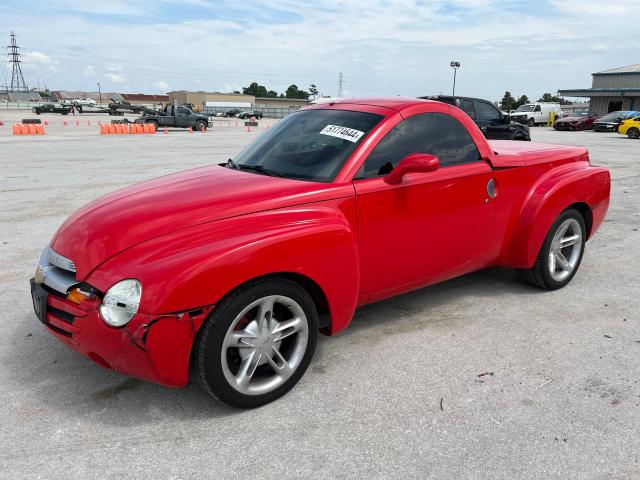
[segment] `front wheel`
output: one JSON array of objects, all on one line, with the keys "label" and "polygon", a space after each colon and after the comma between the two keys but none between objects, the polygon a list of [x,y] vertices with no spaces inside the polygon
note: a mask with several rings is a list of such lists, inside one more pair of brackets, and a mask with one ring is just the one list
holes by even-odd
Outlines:
[{"label": "front wheel", "polygon": [[535,126],[535,122],[534,118],[530,118],[527,123],[529,127],[533,127]]},{"label": "front wheel", "polygon": [[638,128],[632,127],[627,131],[627,135],[629,139],[636,139],[640,138],[640,131]]},{"label": "front wheel", "polygon": [[207,125],[205,121],[200,120],[196,122],[195,126],[195,130],[198,131],[204,131],[207,129]]},{"label": "front wheel", "polygon": [[586,228],[584,219],[581,213],[575,209],[571,208],[564,211],[556,220],[550,229],[541,248],[535,263],[531,269],[523,270],[518,270],[519,276],[525,281],[542,289],[555,290],[566,286],[577,272],[582,259],[586,238]]},{"label": "front wheel", "polygon": [[228,295],[220,302],[202,327],[196,349],[195,365],[200,381],[207,392],[227,404],[241,408],[254,408],[273,401],[288,392],[304,374],[312,358],[316,346],[318,330],[318,321],[316,308],[309,294],[296,283],[280,278],[266,278],[250,282]]}]

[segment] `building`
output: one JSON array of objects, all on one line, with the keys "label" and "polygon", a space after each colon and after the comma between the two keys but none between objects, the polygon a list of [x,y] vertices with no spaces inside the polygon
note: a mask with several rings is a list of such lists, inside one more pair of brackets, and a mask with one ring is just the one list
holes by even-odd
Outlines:
[{"label": "building", "polygon": [[625,110],[640,110],[640,64],[616,68],[592,74],[592,88],[559,90],[558,95],[565,97],[590,97],[590,110],[601,116],[612,111]]},{"label": "building", "polygon": [[229,108],[240,108],[253,107],[255,99],[253,95],[247,95],[232,93],[211,92],[197,91],[193,92],[189,91],[174,91],[167,93],[171,103],[182,105],[190,104],[202,110],[207,106]]},{"label": "building", "polygon": [[66,91],[52,91],[50,97],[52,102],[70,103],[76,100],[80,100],[91,99],[99,103],[105,104],[113,102],[123,102],[123,97],[120,93],[98,92]]},{"label": "building", "polygon": [[170,103],[170,99],[169,95],[139,94],[129,94],[123,93],[122,96],[125,102],[127,102],[133,105],[152,107],[164,106]]},{"label": "building", "polygon": [[305,99],[281,98],[280,97],[276,98],[268,97],[269,98],[261,97],[255,97],[254,107],[259,110],[262,109],[269,109],[273,108],[282,109],[296,110],[310,104],[309,100]]},{"label": "building", "polygon": [[236,93],[207,92],[201,91],[194,92],[186,91],[173,91],[168,93],[171,103],[175,102],[182,105],[189,104],[203,109],[207,107],[212,108],[267,109],[280,109],[295,110],[308,105],[307,99],[275,98],[268,98],[258,97]]}]

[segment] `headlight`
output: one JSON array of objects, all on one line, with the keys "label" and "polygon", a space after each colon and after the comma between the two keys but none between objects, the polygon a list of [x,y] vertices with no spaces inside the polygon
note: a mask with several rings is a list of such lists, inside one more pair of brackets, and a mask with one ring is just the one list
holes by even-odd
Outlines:
[{"label": "headlight", "polygon": [[128,279],[117,283],[110,288],[106,293],[103,299],[103,303],[100,307],[100,315],[107,324],[114,327],[120,327],[125,325],[131,320],[138,310],[142,292],[142,287],[139,281],[134,279]]}]

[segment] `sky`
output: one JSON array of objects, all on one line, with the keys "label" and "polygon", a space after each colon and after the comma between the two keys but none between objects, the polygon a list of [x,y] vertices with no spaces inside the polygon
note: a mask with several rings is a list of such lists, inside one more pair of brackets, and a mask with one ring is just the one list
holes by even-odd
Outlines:
[{"label": "sky", "polygon": [[[343,97],[432,95],[451,92],[453,75],[450,61],[462,63],[457,75],[456,94],[499,100],[507,89],[516,97],[525,94],[534,100],[546,92],[554,93],[559,89],[590,87],[591,73],[640,62],[640,52],[628,42],[637,36],[637,19],[623,2],[605,2],[593,0],[365,0],[318,0],[314,2],[291,0],[251,1],[223,0],[47,0],[3,0],[0,6],[0,45],[9,43],[9,31],[15,31],[21,51],[25,78],[30,87],[96,91],[100,81],[102,91],[133,93],[163,93],[173,90],[235,91],[255,81],[281,93],[292,83],[306,90],[314,82],[323,95],[338,96],[339,74],[343,73]],[[7,63],[0,64],[0,86],[11,81]]]}]

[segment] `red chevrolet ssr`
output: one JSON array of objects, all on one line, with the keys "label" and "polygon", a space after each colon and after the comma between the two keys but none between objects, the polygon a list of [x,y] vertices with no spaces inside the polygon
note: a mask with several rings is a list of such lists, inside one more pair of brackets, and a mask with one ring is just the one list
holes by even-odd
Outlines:
[{"label": "red chevrolet ssr", "polygon": [[514,267],[525,281],[546,290],[564,287],[578,271],[586,242],[602,224],[609,205],[610,177],[607,169],[591,165],[585,148],[512,141],[487,141],[472,120],[458,108],[435,101],[393,98],[351,100],[313,106],[288,116],[228,162],[162,177],[117,191],[86,205],[65,221],[42,254],[30,288],[37,317],[55,337],[105,368],[172,387],[187,385],[191,372],[209,393],[235,407],[255,407],[274,400],[292,388],[307,369],[315,349],[318,333],[335,334],[348,326],[356,307],[490,266]]}]

